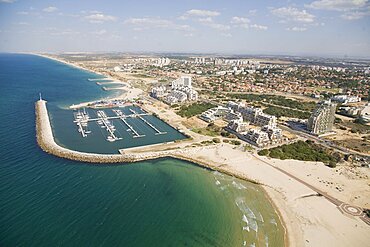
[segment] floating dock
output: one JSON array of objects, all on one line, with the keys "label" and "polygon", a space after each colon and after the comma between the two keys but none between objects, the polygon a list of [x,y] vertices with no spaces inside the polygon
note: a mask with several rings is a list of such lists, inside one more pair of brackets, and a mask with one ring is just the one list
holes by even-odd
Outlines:
[{"label": "floating dock", "polygon": [[[130,109],[130,113],[131,111],[135,117],[136,116],[140,119],[145,123],[151,127],[152,129],[156,131],[156,134],[155,135],[167,134],[167,132],[163,132],[159,130],[152,124],[148,121],[142,117],[143,114],[138,114],[137,112],[132,109]],[[148,115],[146,114],[144,114],[144,115]]]},{"label": "floating dock", "polygon": [[146,135],[141,135],[127,122],[125,118],[133,116],[131,115],[124,115],[121,110],[113,110],[119,118],[119,119],[125,123],[134,134],[133,137],[135,138],[139,137],[143,137]]},{"label": "floating dock", "polygon": [[107,140],[111,142],[122,139],[122,138],[117,137],[114,132],[115,132],[115,128],[113,124],[106,118],[108,118],[106,114],[103,110],[102,110],[97,111],[98,118],[99,116],[97,123],[107,130],[109,134],[107,138]]},{"label": "floating dock", "polygon": [[111,142],[117,141],[122,139],[122,137],[117,136],[115,127],[111,121],[115,119],[122,121],[124,125],[128,127],[127,131],[131,131],[133,138],[145,137],[147,135],[139,133],[136,125],[130,124],[127,120],[127,118],[137,118],[139,119],[155,131],[155,135],[168,134],[160,130],[150,122],[142,116],[152,115],[146,112],[140,113],[132,109],[129,109],[132,114],[125,114],[119,109],[112,109],[116,116],[108,116],[104,110],[96,110],[96,117],[92,118],[87,114],[84,108],[83,112],[79,110],[74,113],[74,122],[77,126],[78,130],[82,137],[87,137],[90,132],[87,127],[89,122],[96,122],[101,128],[106,129],[108,135],[106,139]]},{"label": "floating dock", "polygon": [[[89,119],[89,115],[86,112],[84,108],[83,112],[79,111],[74,113],[74,118],[75,118],[74,122],[75,122],[78,128],[78,132],[80,132],[82,136],[83,137],[87,137],[87,134],[92,132],[87,129],[87,124]],[[85,129],[86,127],[86,131]]]}]

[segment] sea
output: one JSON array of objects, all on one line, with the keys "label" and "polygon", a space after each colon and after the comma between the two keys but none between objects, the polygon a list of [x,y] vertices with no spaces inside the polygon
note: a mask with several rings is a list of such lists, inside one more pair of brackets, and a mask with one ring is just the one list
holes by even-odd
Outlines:
[{"label": "sea", "polygon": [[[46,99],[54,133],[59,144],[72,149],[80,147],[85,151],[117,152],[116,147],[99,149],[104,140],[96,141],[92,149],[78,143],[76,126],[68,120],[74,115],[66,108],[72,104],[112,97],[121,92],[101,90],[101,86],[87,79],[101,78],[102,76],[36,55],[2,53],[0,59],[0,246],[167,246],[284,246],[284,229],[278,215],[261,187],[257,185],[177,159],[167,158],[129,164],[88,164],[55,157],[42,151],[36,143],[34,102],[39,98],[39,92]],[[171,139],[182,138],[174,131]]]}]

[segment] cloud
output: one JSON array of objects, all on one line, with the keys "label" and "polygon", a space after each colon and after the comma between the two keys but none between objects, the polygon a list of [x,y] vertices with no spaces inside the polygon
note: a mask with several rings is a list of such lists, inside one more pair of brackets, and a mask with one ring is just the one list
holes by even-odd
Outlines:
[{"label": "cloud", "polygon": [[256,15],[257,11],[257,9],[252,9],[254,10],[249,10],[248,13],[251,17],[252,16]]},{"label": "cloud", "polygon": [[57,9],[57,8],[53,6],[50,6],[43,9],[44,12],[52,13],[50,12],[54,12],[59,9]]},{"label": "cloud", "polygon": [[214,20],[210,17],[205,17],[207,18],[199,18],[198,21],[202,23],[212,23],[213,21]]},{"label": "cloud", "polygon": [[345,11],[357,9],[367,6],[368,0],[318,0],[304,6],[315,9],[327,10],[344,11]]},{"label": "cloud", "polygon": [[125,24],[140,25],[144,25],[142,26],[148,25],[158,27],[167,27],[173,23],[171,21],[159,18],[148,18],[144,17],[146,18],[131,18],[124,21]]},{"label": "cloud", "polygon": [[190,31],[193,29],[188,25],[179,25],[169,20],[160,18],[159,17],[153,18],[145,17],[143,18],[130,18],[124,21],[124,24],[131,25],[132,25],[134,30],[138,31],[147,30],[145,29],[159,28],[176,30],[185,31]]},{"label": "cloud", "polygon": [[22,15],[27,15],[30,13],[26,11],[20,11],[18,12],[17,13],[17,14]]},{"label": "cloud", "polygon": [[184,19],[186,19],[190,17],[215,17],[220,15],[220,13],[216,11],[206,10],[195,9],[191,9],[186,12],[185,13],[182,17],[179,18]]},{"label": "cloud", "polygon": [[109,15],[107,15],[100,13],[96,13],[94,14],[90,14],[92,15],[85,16],[85,20],[86,19],[91,23],[101,23],[109,21],[116,21],[117,19],[117,17]]},{"label": "cloud", "polygon": [[286,28],[287,31],[300,32],[306,31],[308,29],[304,27],[293,27],[291,28]]},{"label": "cloud", "polygon": [[370,16],[370,8],[367,9],[369,10],[361,11],[354,11],[346,12],[340,16],[342,17],[342,18],[349,21],[358,20],[364,17],[369,16]]},{"label": "cloud", "polygon": [[103,35],[107,33],[108,32],[104,29],[101,30],[93,32],[92,33],[96,35]]},{"label": "cloud", "polygon": [[214,22],[210,23],[204,23],[204,25],[217,30],[221,31],[225,31],[230,29],[230,26],[228,25],[221,24],[217,23],[213,23]]},{"label": "cloud", "polygon": [[225,37],[232,37],[232,34],[228,33],[222,33],[221,35]]},{"label": "cloud", "polygon": [[360,19],[366,16],[370,16],[370,7],[369,0],[318,0],[304,6],[314,9],[323,10],[328,10],[344,12],[341,16],[343,19],[351,21]]},{"label": "cloud", "polygon": [[31,25],[27,22],[19,22],[16,24],[26,26]]},{"label": "cloud", "polygon": [[187,33],[183,35],[186,37],[193,37],[195,35],[192,33]]},{"label": "cloud", "polygon": [[230,22],[233,26],[234,27],[239,27],[247,29],[252,28],[252,29],[261,30],[267,30],[268,28],[267,26],[255,24],[251,24],[251,20],[249,18],[243,17],[233,16]]},{"label": "cloud", "polygon": [[230,23],[235,24],[246,24],[250,23],[250,20],[248,18],[244,17],[241,17],[236,16],[232,17],[232,18]]},{"label": "cloud", "polygon": [[366,7],[356,10],[344,11],[344,13],[340,16],[344,19],[350,21],[358,20],[368,16],[370,16],[370,5],[367,5]]},{"label": "cloud", "polygon": [[55,32],[51,32],[50,35],[57,36],[67,36],[80,34],[80,32],[69,29],[67,29],[65,30],[58,31],[56,29]]},{"label": "cloud", "polygon": [[0,3],[13,3],[17,0],[0,0]]},{"label": "cloud", "polygon": [[314,22],[315,16],[309,13],[305,10],[300,10],[296,8],[292,7],[280,7],[282,8],[273,9],[271,10],[272,14],[273,14],[278,17],[283,19],[284,22],[288,21],[292,21],[306,23],[310,23]]},{"label": "cloud", "polygon": [[266,30],[269,28],[267,26],[261,25],[253,24],[249,26],[252,28],[258,30]]},{"label": "cloud", "polygon": [[183,15],[179,17],[179,19],[184,20],[191,18],[194,19],[203,25],[220,31],[225,31],[230,29],[231,27],[228,25],[218,23],[214,22],[213,17],[219,16],[221,12],[216,11],[206,10],[195,9],[191,9],[191,10],[186,11]]}]

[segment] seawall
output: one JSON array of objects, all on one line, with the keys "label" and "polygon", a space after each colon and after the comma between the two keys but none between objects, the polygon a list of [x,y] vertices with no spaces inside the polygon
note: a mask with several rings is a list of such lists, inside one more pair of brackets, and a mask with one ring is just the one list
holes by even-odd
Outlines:
[{"label": "seawall", "polygon": [[153,152],[149,152],[137,154],[104,154],[88,153],[71,150],[63,147],[59,145],[55,142],[49,117],[45,100],[39,100],[35,103],[36,125],[36,132],[37,142],[43,151],[59,157],[82,162],[106,164],[123,163],[129,163],[168,157],[187,161],[206,168],[224,173],[259,185],[261,183],[251,180],[244,176],[227,170],[203,160],[195,159],[187,155],[188,149],[202,149],[198,147]]}]

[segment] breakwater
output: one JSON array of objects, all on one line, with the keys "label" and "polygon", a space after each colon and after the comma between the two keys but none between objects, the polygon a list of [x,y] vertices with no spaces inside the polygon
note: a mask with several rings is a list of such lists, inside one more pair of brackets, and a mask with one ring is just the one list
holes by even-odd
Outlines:
[{"label": "breakwater", "polygon": [[39,100],[35,103],[36,125],[36,132],[37,142],[41,149],[50,154],[63,158],[82,162],[106,164],[123,163],[129,163],[147,160],[150,160],[168,157],[190,162],[208,169],[218,171],[228,175],[242,179],[257,184],[261,184],[257,182],[249,179],[243,175],[224,169],[204,160],[199,160],[187,155],[191,148],[192,154],[197,149],[212,148],[212,146],[204,147],[198,147],[152,152],[148,152],[137,154],[101,154],[81,152],[65,148],[59,145],[55,142],[49,117],[45,100]]}]

